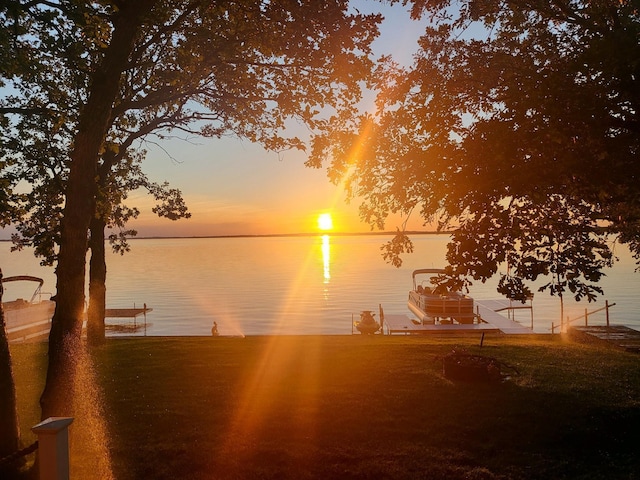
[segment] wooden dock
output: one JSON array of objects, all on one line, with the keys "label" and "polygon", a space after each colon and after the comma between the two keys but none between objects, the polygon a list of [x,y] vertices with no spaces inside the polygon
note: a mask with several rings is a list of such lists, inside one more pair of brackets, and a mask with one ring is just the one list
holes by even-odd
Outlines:
[{"label": "wooden dock", "polygon": [[624,326],[573,326],[568,329],[567,334],[576,341],[585,342],[596,342],[622,349],[629,352],[640,353],[640,331]]},{"label": "wooden dock", "polygon": [[531,334],[532,330],[498,312],[511,308],[508,302],[489,300],[491,301],[475,301],[475,307],[479,323],[467,324],[447,324],[443,325],[427,324],[422,324],[406,315],[384,314],[383,333],[388,335],[397,334],[471,334],[478,333]]},{"label": "wooden dock", "polygon": [[[153,308],[148,308],[145,303],[142,308],[118,308],[106,309],[105,314],[105,326],[106,331],[116,334],[133,334],[143,330],[146,337],[146,328],[152,324],[147,323],[146,317],[146,313],[151,312]],[[144,316],[144,322],[138,322],[137,319],[140,315]],[[121,321],[116,321],[115,323],[106,321],[108,318],[113,319],[118,319]],[[131,319],[127,321],[121,319]]]},{"label": "wooden dock", "polygon": [[505,306],[503,302],[492,300],[487,301],[476,301],[475,306],[478,316],[485,323],[490,324],[498,328],[502,333],[509,334],[531,334],[532,330],[509,318],[499,313],[510,307]]},{"label": "wooden dock", "polygon": [[497,333],[501,330],[493,325],[485,324],[452,324],[444,325],[424,324],[416,323],[408,315],[389,314],[385,314],[383,325],[384,333],[389,335],[396,334],[444,334],[459,333],[457,334],[472,333],[490,332]]},{"label": "wooden dock", "polygon": [[109,308],[105,310],[105,318],[134,318],[152,311],[154,309],[145,306],[141,308]]},{"label": "wooden dock", "polygon": [[422,324],[412,319],[405,315],[385,315],[383,323],[383,334],[391,335],[395,334],[414,335],[456,335],[461,336],[476,335],[480,335],[480,345],[482,347],[486,333],[500,333],[500,329],[492,325],[484,323],[476,324],[447,324],[443,325],[427,324]]}]

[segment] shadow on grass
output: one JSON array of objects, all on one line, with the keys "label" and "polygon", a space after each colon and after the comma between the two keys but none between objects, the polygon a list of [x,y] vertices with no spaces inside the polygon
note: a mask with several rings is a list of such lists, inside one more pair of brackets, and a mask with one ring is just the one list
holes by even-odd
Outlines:
[{"label": "shadow on grass", "polygon": [[640,428],[638,356],[553,342],[529,344],[508,343],[481,350],[517,367],[522,375],[500,385],[453,383],[443,377],[438,357],[451,350],[451,342],[408,338],[403,339],[335,337],[256,337],[244,339],[145,339],[110,341],[98,354],[108,416],[114,472],[116,479],[163,478],[444,478],[451,479],[632,478],[640,465],[635,453]]}]

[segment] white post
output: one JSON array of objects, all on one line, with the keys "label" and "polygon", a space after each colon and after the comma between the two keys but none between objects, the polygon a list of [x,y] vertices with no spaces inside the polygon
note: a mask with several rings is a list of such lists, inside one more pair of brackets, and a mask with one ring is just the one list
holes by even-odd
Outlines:
[{"label": "white post", "polygon": [[68,435],[68,426],[72,423],[74,419],[70,417],[51,417],[35,425],[31,430],[38,436],[39,474],[39,480],[69,480],[69,458]]}]

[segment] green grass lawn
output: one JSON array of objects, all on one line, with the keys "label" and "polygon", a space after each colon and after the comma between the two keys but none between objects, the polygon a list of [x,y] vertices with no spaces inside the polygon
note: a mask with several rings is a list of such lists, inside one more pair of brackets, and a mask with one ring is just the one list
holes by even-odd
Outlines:
[{"label": "green grass lawn", "polygon": [[[93,355],[94,368],[83,368],[76,397],[82,398],[71,433],[72,478],[114,478],[120,480],[159,479],[331,479],[640,479],[640,355],[564,341],[559,336],[519,337],[489,337],[481,349],[476,338],[319,336],[237,338],[146,338],[110,340]],[[493,357],[517,368],[519,374],[500,384],[452,382],[443,376],[441,358],[455,347]],[[41,388],[46,348],[42,345],[15,345],[13,349],[25,444],[31,442],[29,427],[38,421],[37,396]]]}]

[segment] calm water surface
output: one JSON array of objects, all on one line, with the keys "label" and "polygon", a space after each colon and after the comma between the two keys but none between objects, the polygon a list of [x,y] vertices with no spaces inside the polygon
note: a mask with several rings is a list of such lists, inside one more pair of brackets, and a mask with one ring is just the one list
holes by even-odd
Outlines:
[{"label": "calm water surface", "polygon": [[[403,267],[397,269],[385,263],[380,254],[380,247],[390,236],[331,236],[176,239],[137,239],[131,241],[132,251],[123,256],[108,254],[107,306],[112,308],[148,305],[154,310],[147,315],[145,326],[138,335],[208,335],[215,320],[222,335],[302,334],[351,334],[352,317],[362,310],[376,310],[381,303],[387,313],[410,314],[406,306],[408,291],[412,286],[411,271],[417,268],[439,268],[444,265],[447,235],[420,235],[413,237],[415,252],[404,257]],[[617,252],[621,260],[601,283],[606,295],[596,303],[565,301],[565,315],[573,318],[602,307],[605,299],[616,304],[611,310],[611,322],[640,328],[639,306],[640,275],[634,272],[634,264],[627,250]],[[54,269],[41,267],[30,251],[10,253],[10,242],[0,242],[0,265],[5,276],[27,274],[44,277],[46,291],[55,291]],[[560,304],[558,298],[537,292],[534,302],[534,331],[549,332],[552,322],[560,323]],[[495,290],[497,281],[474,285],[470,293],[476,300],[499,298]],[[30,291],[19,291],[11,284],[7,286],[5,299],[30,296]],[[531,323],[529,311],[519,311],[515,318],[528,327]],[[603,312],[592,315],[591,321],[602,324],[606,318]]]}]

